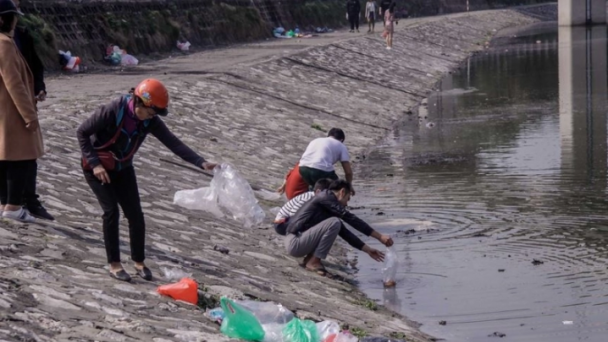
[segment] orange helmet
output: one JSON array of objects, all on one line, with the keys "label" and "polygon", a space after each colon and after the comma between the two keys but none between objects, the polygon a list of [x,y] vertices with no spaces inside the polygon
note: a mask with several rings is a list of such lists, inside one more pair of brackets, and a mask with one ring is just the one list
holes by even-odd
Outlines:
[{"label": "orange helmet", "polygon": [[169,95],[165,86],[159,81],[155,79],[146,79],[139,84],[134,90],[134,95],[141,99],[144,105],[154,109],[158,115],[166,116],[168,112],[167,108],[169,103]]}]

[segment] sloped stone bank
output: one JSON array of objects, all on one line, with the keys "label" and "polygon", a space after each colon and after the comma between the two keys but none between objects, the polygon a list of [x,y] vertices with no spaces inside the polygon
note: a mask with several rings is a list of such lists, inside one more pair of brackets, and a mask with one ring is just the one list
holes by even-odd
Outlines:
[{"label": "sloped stone bank", "polygon": [[[39,185],[43,200],[57,218],[57,223],[22,225],[0,222],[0,339],[15,341],[225,341],[216,326],[204,318],[201,309],[158,296],[155,287],[166,282],[159,270],[163,267],[176,268],[192,274],[199,283],[201,291],[212,297],[227,294],[280,302],[303,318],[337,320],[359,334],[407,337],[407,341],[428,341],[432,338],[417,331],[416,324],[367,300],[349,281],[352,264],[344,261],[346,247],[335,248],[329,261],[332,270],[347,281],[322,278],[298,267],[295,260],[285,255],[284,248],[268,223],[248,231],[229,219],[217,219],[203,212],[186,211],[171,204],[174,191],[208,185],[208,177],[160,161],[161,157],[178,161],[153,138],[149,139],[135,160],[147,224],[148,262],[157,277],[151,284],[138,279],[131,284],[119,283],[107,276],[98,205],[79,171],[79,154],[75,134],[77,126],[100,104],[130,88],[142,77],[157,77],[168,83],[172,96],[172,112],[165,122],[180,138],[211,160],[231,163],[252,183],[269,190],[279,185],[286,170],[296,162],[308,142],[331,127],[341,127],[347,132],[346,142],[355,161],[365,157],[365,150],[391,131],[393,123],[427,95],[444,73],[454,68],[501,29],[537,21],[519,12],[509,10],[466,14],[412,21],[401,21],[396,29],[394,50],[386,51],[378,34],[342,40],[288,54],[278,54],[263,62],[243,62],[243,56],[256,50],[273,51],[287,48],[279,43],[265,43],[158,62],[140,70],[144,75],[123,74],[60,78],[48,82],[50,98],[39,110],[48,153],[40,162]],[[121,232],[126,269],[132,271],[128,256],[128,234],[124,220]],[[227,256],[214,250],[215,244],[229,248]],[[262,200],[265,210],[282,204]]]}]

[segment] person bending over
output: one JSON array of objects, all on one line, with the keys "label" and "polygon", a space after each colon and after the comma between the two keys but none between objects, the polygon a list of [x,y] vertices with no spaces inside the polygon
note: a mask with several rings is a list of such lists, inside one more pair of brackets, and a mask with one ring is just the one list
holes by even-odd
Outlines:
[{"label": "person bending over", "polygon": [[330,185],[328,190],[322,191],[311,200],[303,205],[289,221],[287,228],[287,235],[285,239],[285,246],[288,253],[295,258],[304,257],[303,263],[306,269],[324,276],[327,272],[322,262],[327,256],[338,235],[353,247],[365,252],[373,259],[379,262],[384,261],[385,254],[367,245],[362,241],[344,225],[343,221],[347,223],[366,236],[372,236],[387,247],[394,245],[391,237],[377,232],[365,222],[345,209],[351,196],[352,189],[350,183],[344,180],[335,180]]}]

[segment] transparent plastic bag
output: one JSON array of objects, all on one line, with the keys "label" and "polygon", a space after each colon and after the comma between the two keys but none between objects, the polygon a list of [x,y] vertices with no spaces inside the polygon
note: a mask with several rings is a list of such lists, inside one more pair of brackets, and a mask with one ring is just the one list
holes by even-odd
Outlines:
[{"label": "transparent plastic bag", "polygon": [[357,342],[359,341],[357,337],[353,335],[349,332],[348,331],[344,331],[337,334],[334,339],[333,342]]},{"label": "transparent plastic bag", "polygon": [[285,324],[291,321],[294,317],[293,313],[280,304],[277,304],[273,302],[262,302],[249,300],[247,301],[237,301],[236,303],[253,313],[261,324]]},{"label": "transparent plastic bag", "polygon": [[265,333],[259,322],[253,314],[247,310],[224,296],[220,301],[225,316],[222,322],[220,330],[225,335],[231,338],[239,339],[247,341],[251,341],[260,342],[264,340]]},{"label": "transparent plastic bag", "polygon": [[301,320],[297,318],[293,318],[284,328],[282,332],[283,332],[283,338],[285,342],[318,342],[320,341],[318,333],[317,328],[314,322],[309,320]]},{"label": "transparent plastic bag", "polygon": [[387,248],[385,257],[384,264],[382,271],[383,275],[383,282],[385,287],[394,287],[396,284],[396,274],[398,266],[398,258],[396,253],[391,249]]},{"label": "transparent plastic bag", "polygon": [[324,321],[316,324],[317,329],[320,339],[321,342],[325,341],[330,335],[334,335],[339,333],[341,329],[339,324],[335,322],[331,321]]},{"label": "transparent plastic bag", "polygon": [[214,169],[214,176],[209,187],[195,190],[187,190],[175,192],[174,200],[174,204],[193,210],[204,210],[209,212],[220,218],[224,216],[224,212],[247,228],[253,227],[262,223],[265,217],[265,213],[259,205],[254,193],[248,182],[243,178],[239,174],[233,167],[227,164],[223,164]]},{"label": "transparent plastic bag", "polygon": [[177,281],[182,279],[183,278],[191,278],[192,276],[193,275],[177,268],[173,268],[171,269],[166,267],[162,267],[161,270],[164,276],[164,278],[170,281]]},{"label": "transparent plastic bag", "polygon": [[283,332],[282,332],[285,326],[285,324],[272,323],[268,324],[263,324],[262,326],[264,330],[265,334],[263,342],[285,342],[283,338]]}]

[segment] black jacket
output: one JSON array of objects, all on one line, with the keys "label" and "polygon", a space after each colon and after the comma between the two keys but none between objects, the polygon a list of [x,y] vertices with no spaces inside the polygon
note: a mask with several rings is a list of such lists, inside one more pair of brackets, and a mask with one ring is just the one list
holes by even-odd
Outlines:
[{"label": "black jacket", "polygon": [[[326,190],[319,193],[312,199],[303,205],[289,220],[287,229],[287,233],[297,235],[302,233],[325,220],[332,217],[339,218],[353,227],[368,237],[375,231],[368,224],[350,212],[340,203],[335,195],[332,191]],[[339,235],[342,238],[353,247],[361,250],[365,244],[358,237],[342,224]]]},{"label": "black jacket", "polygon": [[357,0],[349,0],[347,3],[347,13],[350,15],[356,15],[360,14],[361,10],[361,6],[359,1]]},{"label": "black jacket", "polygon": [[44,81],[44,67],[35,49],[35,44],[33,39],[27,30],[23,27],[16,27],[14,35],[14,40],[29,67],[33,74],[34,80],[34,94],[37,95],[42,91],[46,92],[46,87]]},{"label": "black jacket", "polygon": [[[120,121],[125,119],[117,117],[121,108],[126,101],[124,96],[106,105],[100,106],[95,113],[82,123],[77,131],[77,136],[83,157],[87,160],[88,164],[93,168],[101,164],[95,148],[101,146],[110,141],[117,131]],[[138,124],[137,133],[138,136],[130,137],[123,133],[109,149],[119,160],[127,156],[133,148],[139,149],[148,134],[150,133],[155,136],[158,140],[175,154],[184,160],[200,168],[205,160],[182,142],[172,133],[169,130],[163,121],[157,115],[155,117],[149,120],[143,121]],[[116,165],[118,170],[132,165],[132,159]],[[122,115],[128,115],[126,107]],[[136,142],[138,146],[133,146]]]}]

